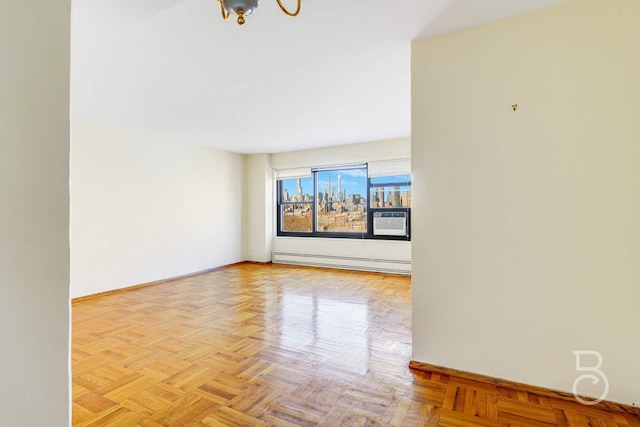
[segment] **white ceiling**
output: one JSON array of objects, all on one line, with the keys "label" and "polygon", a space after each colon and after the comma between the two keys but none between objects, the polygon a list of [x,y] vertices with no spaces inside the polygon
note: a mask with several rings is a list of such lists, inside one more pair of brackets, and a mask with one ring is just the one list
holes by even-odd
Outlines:
[{"label": "white ceiling", "polygon": [[[113,127],[164,135],[240,153],[276,152],[410,136],[410,42],[562,2],[557,0],[303,0],[301,15],[293,19],[282,14],[274,0],[262,0],[259,11],[241,28],[233,21],[224,22],[220,17],[219,3],[215,0],[73,0],[71,118]],[[283,0],[293,9],[296,0]]]}]

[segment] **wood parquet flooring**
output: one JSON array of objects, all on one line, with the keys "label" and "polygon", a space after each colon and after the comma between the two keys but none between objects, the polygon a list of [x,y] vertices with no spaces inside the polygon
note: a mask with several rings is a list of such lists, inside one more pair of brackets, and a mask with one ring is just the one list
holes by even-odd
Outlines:
[{"label": "wood parquet flooring", "polygon": [[411,357],[411,299],[410,277],[287,266],[243,264],[130,292],[124,292],[72,304],[73,426],[96,426],[363,426],[372,425],[395,426],[640,426],[637,416],[545,397],[503,387],[479,383],[437,373],[410,370],[407,365]]}]

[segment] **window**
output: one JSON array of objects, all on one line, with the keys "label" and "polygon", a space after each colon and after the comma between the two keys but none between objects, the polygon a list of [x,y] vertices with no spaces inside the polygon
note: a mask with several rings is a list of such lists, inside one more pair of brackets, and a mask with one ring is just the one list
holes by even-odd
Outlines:
[{"label": "window", "polygon": [[282,223],[280,229],[285,232],[310,233],[313,231],[313,204],[314,184],[311,178],[303,179],[299,178],[279,181],[280,187],[279,197],[280,203],[280,210],[282,218]]},{"label": "window", "polygon": [[410,240],[411,175],[396,175],[369,177],[366,165],[336,169],[316,169],[309,172],[311,176],[281,179],[277,181],[278,202],[277,229],[277,236],[330,237],[367,239]]},{"label": "window", "polygon": [[370,208],[398,208],[402,207],[407,208],[411,208],[411,177],[408,175],[401,175],[397,176],[379,177],[370,179]]},{"label": "window", "polygon": [[317,222],[316,231],[320,233],[367,233],[367,206],[366,202],[367,186],[367,172],[366,168],[360,168],[322,171],[316,172],[317,186],[319,190],[319,198],[317,206]]}]

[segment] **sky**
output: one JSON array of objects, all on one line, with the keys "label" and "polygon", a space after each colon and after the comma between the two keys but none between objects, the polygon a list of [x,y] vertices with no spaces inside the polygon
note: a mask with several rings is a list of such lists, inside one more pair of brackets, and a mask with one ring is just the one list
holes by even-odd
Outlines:
[{"label": "sky", "polygon": [[366,199],[367,177],[366,169],[347,169],[349,170],[335,171],[324,171],[318,172],[318,191],[324,193],[326,188],[328,193],[331,191],[328,188],[329,177],[331,181],[331,187],[335,189],[336,196],[338,192],[338,176],[341,176],[341,191],[344,192],[346,188],[346,197],[352,194],[358,194]]}]

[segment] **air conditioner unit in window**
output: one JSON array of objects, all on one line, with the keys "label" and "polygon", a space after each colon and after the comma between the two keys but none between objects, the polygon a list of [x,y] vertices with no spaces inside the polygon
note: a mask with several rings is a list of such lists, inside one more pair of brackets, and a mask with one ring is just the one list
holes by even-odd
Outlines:
[{"label": "air conditioner unit in window", "polygon": [[373,234],[383,236],[407,236],[407,212],[373,212]]}]

